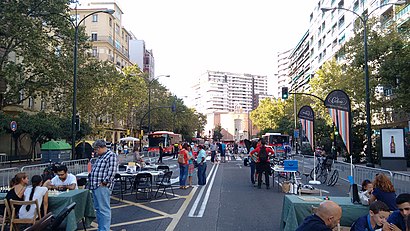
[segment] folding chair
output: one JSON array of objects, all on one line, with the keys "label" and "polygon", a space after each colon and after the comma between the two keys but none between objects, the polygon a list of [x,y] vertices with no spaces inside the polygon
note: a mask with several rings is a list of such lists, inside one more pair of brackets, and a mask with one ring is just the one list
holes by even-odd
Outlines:
[{"label": "folding chair", "polygon": [[123,199],[123,195],[126,191],[126,179],[122,177],[119,173],[116,173],[114,177],[114,185],[112,193],[114,195],[120,195],[121,199],[122,201]]},{"label": "folding chair", "polygon": [[1,223],[2,221],[2,226],[1,231],[4,231],[5,227],[5,226],[8,222],[10,225],[10,219],[11,213],[9,204],[7,200],[8,199],[3,199],[5,200],[0,200],[0,205],[4,205],[4,210],[3,217]]},{"label": "folding chair", "polygon": [[157,190],[155,194],[154,198],[157,198],[157,194],[162,187],[163,189],[163,191],[160,197],[164,194],[166,195],[166,198],[168,198],[167,194],[165,192],[166,188],[171,188],[173,196],[175,196],[172,186],[171,179],[173,171],[167,171],[162,177],[161,181],[156,183],[157,187]]},{"label": "folding chair", "polygon": [[157,171],[162,171],[166,172],[170,171],[170,170],[169,166],[165,165],[160,165],[157,167]]},{"label": "folding chair", "polygon": [[142,193],[146,193],[147,195],[146,199],[151,199],[152,197],[152,175],[149,173],[140,173],[135,176],[134,187],[132,188],[136,190],[136,200],[138,200],[138,193],[139,189]]},{"label": "folding chair", "polygon": [[[39,219],[41,219],[40,207],[39,207],[37,199],[36,200],[30,201],[22,201],[10,200],[10,203],[12,211],[10,221],[10,231],[12,231],[15,225],[18,229],[18,224],[31,224],[33,225],[36,221],[37,217]],[[30,218],[17,218],[16,216],[18,212],[15,206],[16,206],[19,205],[21,206],[24,205],[28,206],[27,205],[35,206],[35,212],[33,218],[29,219]]]},{"label": "folding chair", "polygon": [[51,212],[49,212],[42,218],[36,222],[33,226],[29,227],[23,231],[48,231],[50,227],[49,227],[52,222],[54,219],[54,217]]},{"label": "folding chair", "polygon": [[[51,227],[50,229],[54,231],[57,230],[59,230],[59,226],[63,223],[64,219],[68,216],[71,211],[75,208],[76,204],[74,201],[73,203],[64,208],[55,218],[55,220],[51,223]],[[83,225],[85,229],[85,226],[84,222],[83,220]]]}]

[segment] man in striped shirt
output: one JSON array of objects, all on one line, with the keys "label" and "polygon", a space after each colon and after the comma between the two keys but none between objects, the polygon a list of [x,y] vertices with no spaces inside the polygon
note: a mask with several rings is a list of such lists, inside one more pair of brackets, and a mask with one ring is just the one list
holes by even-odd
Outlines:
[{"label": "man in striped shirt", "polygon": [[94,151],[99,157],[93,165],[91,172],[89,175],[89,187],[92,191],[93,195],[94,206],[96,210],[97,221],[98,225],[98,230],[110,230],[111,218],[110,197],[111,191],[114,185],[114,177],[118,170],[118,162],[117,155],[107,148],[105,140],[96,140],[93,145]]}]

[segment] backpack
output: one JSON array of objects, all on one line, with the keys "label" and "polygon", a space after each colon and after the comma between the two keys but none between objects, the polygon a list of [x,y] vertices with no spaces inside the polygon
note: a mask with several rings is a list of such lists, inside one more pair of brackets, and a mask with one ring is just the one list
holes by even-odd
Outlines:
[{"label": "backpack", "polygon": [[184,155],[185,157],[184,152],[186,150],[183,150],[179,152],[178,155],[178,160],[177,160],[179,164],[184,164],[182,165],[186,164],[185,161]]},{"label": "backpack", "polygon": [[268,158],[268,154],[265,147],[261,147],[260,149],[259,156],[259,162],[262,163],[267,162]]}]

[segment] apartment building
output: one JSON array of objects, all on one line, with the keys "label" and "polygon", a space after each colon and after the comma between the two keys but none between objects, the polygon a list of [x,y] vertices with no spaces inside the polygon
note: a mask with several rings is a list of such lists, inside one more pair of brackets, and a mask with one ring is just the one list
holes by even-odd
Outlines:
[{"label": "apartment building", "polygon": [[133,63],[138,65],[143,72],[148,74],[149,79],[151,79],[155,77],[155,62],[152,50],[147,50],[146,47],[145,42],[146,41],[137,39],[133,34],[129,42],[130,48],[130,61]]},{"label": "apartment building", "polygon": [[228,72],[212,71],[208,71],[201,75],[193,87],[195,93],[194,106],[197,110],[197,111],[205,114],[220,111],[232,112],[237,111],[247,112],[257,107],[255,104],[256,102],[256,97],[261,98],[267,94],[267,76],[254,75],[250,74],[241,74]]},{"label": "apartment building", "polygon": [[273,95],[277,98],[281,98],[281,91],[282,87],[289,87],[290,80],[289,75],[289,67],[290,61],[289,56],[292,50],[293,49],[289,49],[289,50],[277,53],[277,73],[275,77],[276,82],[275,86],[277,86],[276,90]]},{"label": "apartment building", "polygon": [[[311,13],[309,18],[310,24],[308,31],[303,36],[291,53],[290,58],[290,70],[289,75],[291,79],[290,84],[292,90],[301,91],[307,91],[309,88],[309,81],[317,70],[328,60],[336,56],[337,61],[342,62],[344,58],[343,54],[336,55],[344,43],[354,36],[354,28],[361,23],[358,18],[353,12],[361,15],[370,13],[370,17],[374,17],[379,18],[381,25],[388,26],[394,20],[399,26],[409,22],[410,14],[410,6],[408,5],[400,10],[396,10],[397,6],[392,5],[392,4],[379,8],[383,4],[397,2],[394,0],[318,0]],[[339,8],[345,8],[352,11],[340,10],[336,10],[324,12],[320,9],[324,7]]]},{"label": "apartment building", "polygon": [[90,40],[92,43],[91,55],[99,59],[99,60],[112,62],[119,70],[124,67],[132,65],[130,58],[129,44],[131,37],[131,33],[122,26],[122,18],[123,12],[116,1],[92,0],[84,0],[77,4],[71,4],[71,14],[79,20],[83,19],[87,15],[93,12],[100,10],[112,9],[115,10],[114,14],[98,13],[87,18],[82,22],[82,26],[84,26],[86,34],[90,36]]}]

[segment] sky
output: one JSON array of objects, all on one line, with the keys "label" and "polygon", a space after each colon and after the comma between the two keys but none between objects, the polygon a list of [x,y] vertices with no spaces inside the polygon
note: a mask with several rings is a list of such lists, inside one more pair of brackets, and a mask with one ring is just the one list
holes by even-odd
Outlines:
[{"label": "sky", "polygon": [[309,16],[318,0],[280,0],[148,0],[116,0],[123,11],[123,26],[130,31],[139,39],[145,41],[146,49],[152,49],[155,60],[155,75],[170,75],[170,78],[159,78],[160,82],[172,92],[189,104],[192,93],[190,87],[195,79],[208,70],[251,74],[268,76],[268,93],[273,94],[273,77],[276,70],[276,53],[294,48],[307,30],[309,25]]}]

